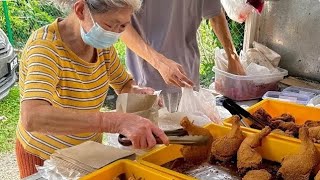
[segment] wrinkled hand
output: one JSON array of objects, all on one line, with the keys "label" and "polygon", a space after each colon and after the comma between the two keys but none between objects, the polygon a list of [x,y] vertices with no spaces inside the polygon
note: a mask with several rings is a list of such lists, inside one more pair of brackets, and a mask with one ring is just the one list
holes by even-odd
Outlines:
[{"label": "wrinkled hand", "polygon": [[181,65],[177,63],[172,60],[166,58],[162,58],[159,63],[158,70],[165,82],[169,85],[173,85],[179,87],[187,87],[192,88],[194,84],[193,83],[187,76]]},{"label": "wrinkled hand", "polygon": [[168,138],[162,130],[155,125],[149,120],[147,119],[134,114],[125,113],[120,117],[124,117],[123,118],[115,120],[117,132],[125,136],[131,141],[134,148],[139,149],[146,149],[154,147],[156,145],[156,141],[154,135],[160,138],[164,144],[168,145],[169,141],[168,142]]},{"label": "wrinkled hand", "polygon": [[240,62],[239,57],[238,55],[234,54],[235,55],[231,55],[228,60],[228,72],[236,75],[245,75],[245,72]]}]

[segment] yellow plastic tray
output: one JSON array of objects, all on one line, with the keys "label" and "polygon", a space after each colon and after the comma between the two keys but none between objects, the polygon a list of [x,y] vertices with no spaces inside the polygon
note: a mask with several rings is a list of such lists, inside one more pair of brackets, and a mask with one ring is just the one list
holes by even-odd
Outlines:
[{"label": "yellow plastic tray", "polygon": [[[138,162],[144,165],[165,173],[178,177],[182,179],[190,180],[194,180],[195,178],[185,175],[160,166],[175,159],[182,157],[180,150],[182,146],[174,145],[169,145],[168,147],[164,146],[154,150],[138,158]],[[258,150],[260,152],[264,159],[279,162],[287,155],[294,154],[298,152],[300,143],[298,142],[293,142],[285,141],[282,139],[276,139],[278,138],[268,136],[263,140],[262,145]],[[215,137],[218,137],[224,135],[232,129],[229,127],[212,124],[205,127],[210,130],[211,134]],[[246,136],[255,133],[251,132],[242,131]]]},{"label": "yellow plastic tray", "polygon": [[[284,113],[288,113],[295,117],[297,125],[298,124],[303,124],[308,120],[320,121],[320,111],[318,108],[301,105],[288,102],[278,101],[279,100],[266,99],[252,106],[247,109],[251,114],[253,113],[260,108],[263,108],[273,117],[279,116]],[[288,141],[301,142],[299,139],[285,136],[277,134],[272,133],[268,136],[280,138]],[[253,132],[255,133],[261,131],[253,128],[241,127],[242,129],[249,132]],[[229,118],[225,120],[224,119],[223,124],[228,127],[231,127],[231,118]],[[252,125],[251,121],[244,119],[249,125]],[[320,144],[316,144],[316,146],[320,148]]]},{"label": "yellow plastic tray", "polygon": [[179,180],[181,179],[155,170],[141,165],[139,163],[128,160],[119,160],[101,169],[86,176],[81,178],[81,180],[101,180],[99,179],[108,180],[112,180],[116,177],[122,174],[124,174],[128,177],[135,177],[136,179],[149,180]]}]

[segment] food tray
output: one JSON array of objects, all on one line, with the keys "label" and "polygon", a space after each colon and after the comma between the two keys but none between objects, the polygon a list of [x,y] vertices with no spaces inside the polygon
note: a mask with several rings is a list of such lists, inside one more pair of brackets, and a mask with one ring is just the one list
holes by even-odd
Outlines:
[{"label": "food tray", "polygon": [[[195,178],[171,170],[160,166],[175,159],[182,157],[180,150],[182,146],[176,145],[169,145],[168,147],[164,146],[154,150],[138,158],[138,162],[144,165],[179,178],[189,180],[194,180]],[[258,150],[264,159],[272,161],[279,162],[280,163],[283,158],[287,155],[297,153],[299,149],[300,142],[294,141],[291,142],[280,139],[273,137],[267,136],[269,137],[264,138],[262,142],[262,147],[258,148]],[[222,136],[229,132],[232,129],[229,127],[212,124],[205,127],[210,130],[211,134],[216,137]],[[254,133],[252,132],[244,131],[243,132],[246,136]]]},{"label": "food tray", "polygon": [[[298,104],[270,99],[265,99],[254,105],[248,108],[247,111],[248,111],[252,114],[257,110],[260,108],[264,109],[273,117],[279,116],[284,113],[288,113],[295,117],[296,123],[297,124],[303,124],[308,120],[320,121],[320,112],[318,108],[306,106]],[[284,136],[282,135],[272,133],[268,136],[270,137],[274,137],[286,140],[286,141],[295,142],[300,142],[300,140],[296,138]],[[241,126],[242,129],[248,132],[251,132],[255,133],[261,131],[253,128],[249,128]],[[224,119],[223,124],[228,127],[231,127],[231,118],[229,118],[225,120]],[[252,125],[251,121],[244,119],[247,123],[247,124]],[[317,147],[320,147],[320,144],[316,144]]]},{"label": "food tray", "polygon": [[81,180],[90,180],[103,179],[107,179],[112,180],[122,174],[124,174],[128,177],[134,177],[135,179],[152,180],[180,180],[180,178],[174,177],[170,175],[160,172],[157,171],[153,169],[143,166],[139,163],[128,160],[119,160],[101,169],[86,176],[81,178]]},{"label": "food tray", "polygon": [[311,98],[316,97],[314,96],[320,95],[320,90],[314,89],[305,88],[293,86],[291,86],[286,88],[282,91],[285,92],[292,92],[306,95],[310,97]]}]

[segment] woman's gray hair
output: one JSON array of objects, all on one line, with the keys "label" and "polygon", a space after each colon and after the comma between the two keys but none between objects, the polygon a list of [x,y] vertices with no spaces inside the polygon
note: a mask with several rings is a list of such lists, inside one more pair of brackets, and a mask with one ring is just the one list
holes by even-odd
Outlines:
[{"label": "woman's gray hair", "polygon": [[[92,13],[103,13],[108,11],[109,10],[115,9],[128,7],[132,8],[135,12],[139,10],[141,8],[142,0],[85,0],[89,8]],[[59,6],[60,7],[67,11],[69,11],[72,7],[78,0],[50,0]]]}]

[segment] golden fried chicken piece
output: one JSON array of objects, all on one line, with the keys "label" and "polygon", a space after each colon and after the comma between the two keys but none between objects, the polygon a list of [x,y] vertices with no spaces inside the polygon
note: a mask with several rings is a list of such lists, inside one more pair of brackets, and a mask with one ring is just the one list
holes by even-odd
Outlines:
[{"label": "golden fried chicken piece", "polygon": [[320,172],[319,170],[314,179],[315,180],[320,180]]},{"label": "golden fried chicken piece", "polygon": [[314,127],[320,126],[320,121],[316,121],[308,120],[304,123],[304,126],[309,128]]},{"label": "golden fried chicken piece", "polygon": [[296,124],[293,122],[285,122],[281,120],[275,120],[277,121],[273,121],[272,124],[274,128],[283,130],[284,131],[288,131],[292,132],[293,135],[297,137],[299,133],[299,129],[301,126]]},{"label": "golden fried chicken piece", "polygon": [[285,136],[290,137],[294,137],[292,132],[288,131],[284,131],[279,129],[276,129],[271,132],[272,133],[273,133]]},{"label": "golden fried chicken piece", "polygon": [[265,128],[260,131],[260,132],[250,136],[246,137],[244,141],[241,144],[239,149],[237,153],[237,166],[240,173],[244,173],[249,170],[253,169],[257,169],[259,165],[260,165],[262,161],[262,157],[256,150],[257,147],[261,146],[262,139],[268,135],[271,131],[271,127],[265,127]]},{"label": "golden fried chicken piece", "polygon": [[300,150],[298,154],[286,156],[282,161],[281,166],[278,172],[278,174],[282,176],[285,180],[292,180],[290,179],[299,180],[309,180],[309,177],[312,170],[319,162],[319,153],[317,149],[309,136],[308,128],[302,127],[299,131],[299,137],[302,142],[300,148]]},{"label": "golden fried chicken piece", "polygon": [[320,126],[316,126],[318,127],[312,127],[308,129],[309,133],[309,137],[313,140],[313,142],[319,143],[320,141]]},{"label": "golden fried chicken piece", "polygon": [[195,125],[191,123],[187,117],[184,117],[181,121],[180,123],[183,128],[187,131],[189,135],[199,135],[208,136],[209,138],[209,140],[207,144],[206,145],[196,146],[183,146],[181,150],[181,152],[185,160],[189,162],[196,163],[200,163],[204,161],[209,159],[210,151],[213,140],[213,138],[210,132],[206,129]]},{"label": "golden fried chicken piece", "polygon": [[286,122],[295,122],[295,118],[291,115],[286,113],[282,114],[281,116],[277,117],[271,119],[271,121],[276,121],[280,120]]},{"label": "golden fried chicken piece", "polygon": [[241,179],[244,180],[271,180],[272,176],[269,172],[263,169],[259,170],[252,170],[246,173],[246,175]]},{"label": "golden fried chicken piece", "polygon": [[272,117],[271,116],[267,111],[262,108],[259,108],[259,109],[255,111],[252,115],[256,118],[263,121],[270,122],[271,122]]},{"label": "golden fried chicken piece", "polygon": [[216,159],[222,161],[226,161],[230,160],[233,156],[235,156],[241,144],[244,139],[244,136],[240,128],[240,120],[239,116],[233,116],[232,119],[232,128],[230,132],[226,135],[222,137],[218,138],[213,142],[211,150],[211,158]]}]

